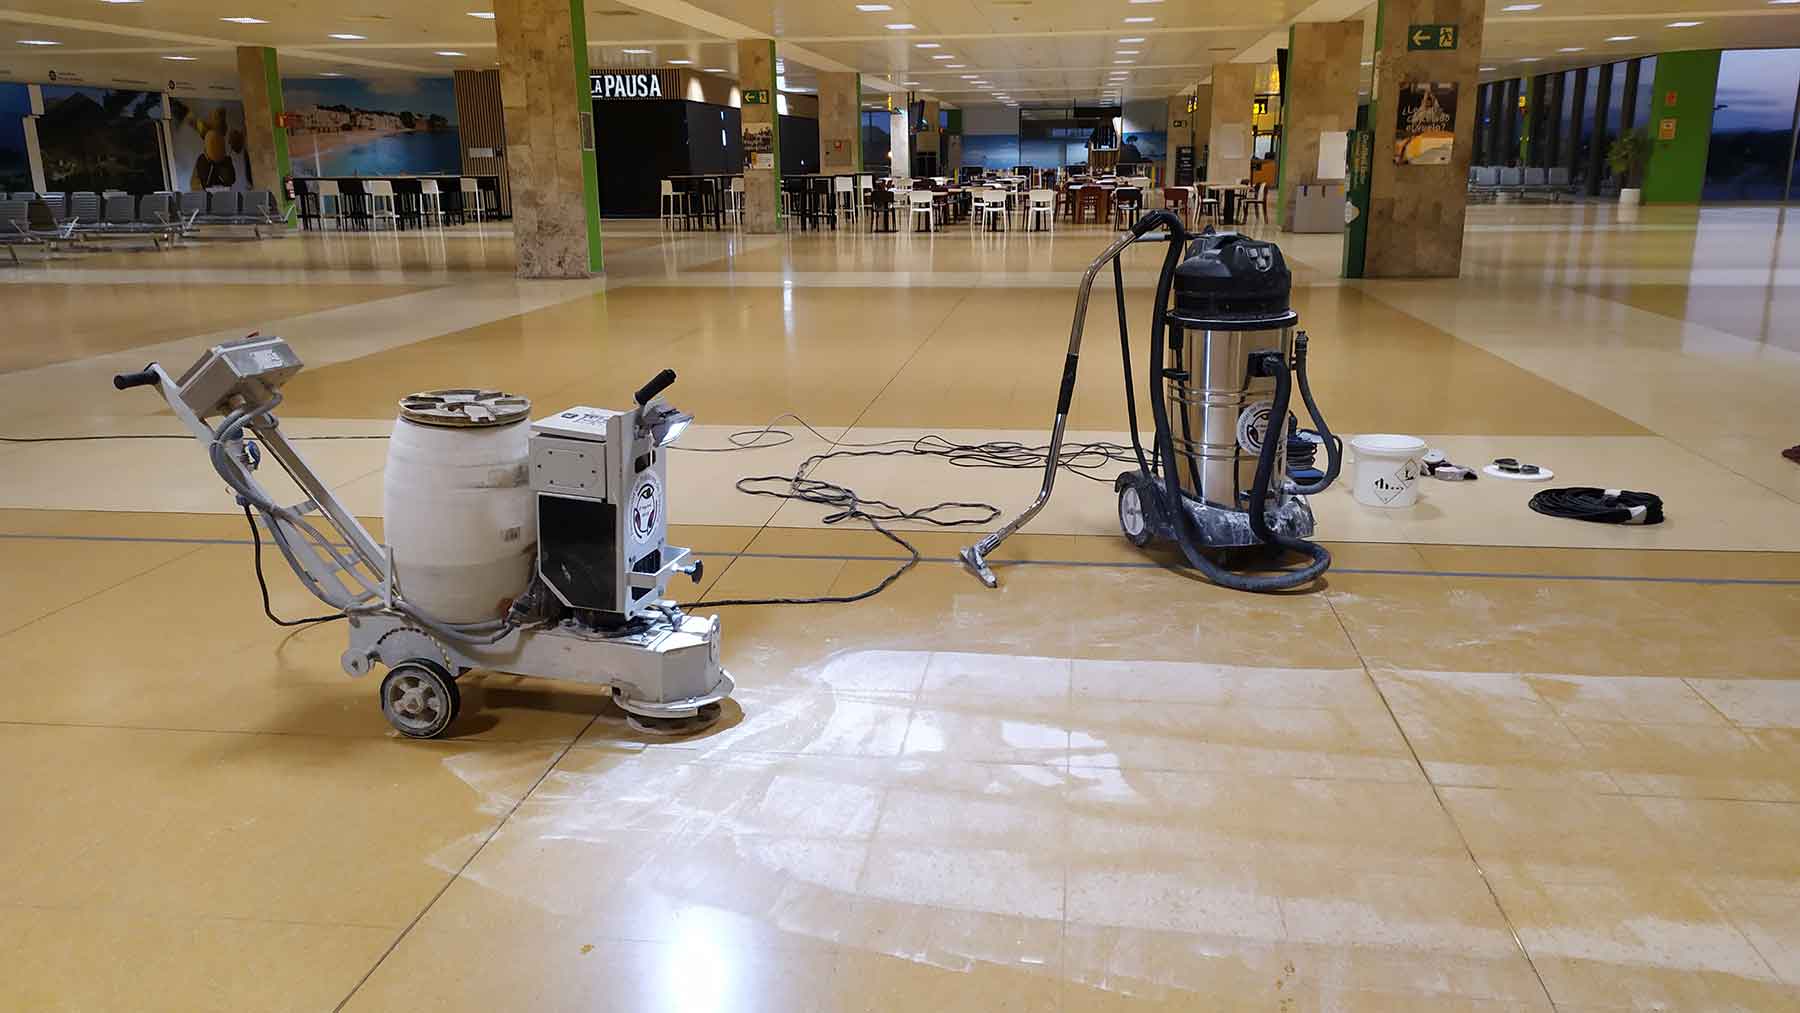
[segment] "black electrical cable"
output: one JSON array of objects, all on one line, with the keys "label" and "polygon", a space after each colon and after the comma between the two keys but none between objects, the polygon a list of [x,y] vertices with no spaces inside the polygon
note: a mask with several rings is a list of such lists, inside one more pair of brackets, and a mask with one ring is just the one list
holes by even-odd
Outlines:
[{"label": "black electrical cable", "polygon": [[1663,501],[1653,493],[1624,490],[1606,490],[1589,487],[1569,487],[1543,490],[1533,496],[1528,505],[1536,512],[1553,517],[1599,523],[1652,525],[1664,522]]},{"label": "black electrical cable", "polygon": [[253,541],[253,556],[255,575],[260,591],[263,611],[269,620],[279,626],[286,627],[294,627],[305,626],[348,618],[346,614],[342,613],[291,620],[285,620],[278,617],[272,612],[269,592],[261,561],[262,545],[258,528],[248,503],[243,503],[242,507]]},{"label": "black electrical cable", "polygon": [[[821,519],[829,525],[858,519],[908,552],[908,558],[876,584],[855,594],[825,596],[724,599],[685,603],[684,608],[768,605],[847,604],[868,599],[887,589],[923,558],[917,547],[882,522],[911,521],[946,527],[989,524],[1001,515],[998,506],[981,501],[943,501],[915,509],[861,496],[852,488],[807,476],[819,466],[834,459],[876,457],[936,457],[956,467],[1043,470],[1050,447],[999,440],[965,445],[933,432],[916,438],[857,443],[831,439],[794,413],[785,413],[764,427],[728,433],[726,447],[675,447],[679,452],[716,453],[772,448],[792,443],[796,435],[775,425],[783,419],[791,419],[825,443],[840,447],[808,456],[791,475],[765,475],[741,477],[734,485],[742,493],[835,508]],[[1131,447],[1106,441],[1083,444],[1066,444],[1058,456],[1060,466],[1092,481],[1110,483],[1113,477],[1095,473],[1111,465],[1134,463]]]}]

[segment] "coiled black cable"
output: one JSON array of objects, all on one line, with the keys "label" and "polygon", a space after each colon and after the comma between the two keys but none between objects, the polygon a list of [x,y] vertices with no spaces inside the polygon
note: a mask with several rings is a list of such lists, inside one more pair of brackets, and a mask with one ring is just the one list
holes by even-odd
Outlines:
[{"label": "coiled black cable", "polygon": [[1547,516],[1598,523],[1652,525],[1664,522],[1663,500],[1655,494],[1628,490],[1606,490],[1589,487],[1567,487],[1540,491],[1528,502],[1531,510]]}]

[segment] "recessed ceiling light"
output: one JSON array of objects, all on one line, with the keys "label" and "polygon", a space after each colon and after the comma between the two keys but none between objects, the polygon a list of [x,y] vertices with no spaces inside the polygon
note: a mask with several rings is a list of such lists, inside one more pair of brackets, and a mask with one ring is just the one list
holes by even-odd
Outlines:
[{"label": "recessed ceiling light", "polygon": [[1632,41],[1638,38],[1636,35],[1617,35],[1606,38],[1607,42],[1617,42]]},{"label": "recessed ceiling light", "polygon": [[467,16],[485,20],[494,20],[496,16],[494,12],[488,11],[470,11]]},{"label": "recessed ceiling light", "polygon": [[921,42],[915,44],[915,48],[926,49],[934,49],[941,48],[940,44],[933,42]]},{"label": "recessed ceiling light", "polygon": [[242,16],[226,17],[220,18],[221,21],[240,24],[264,24],[269,23],[264,19]]},{"label": "recessed ceiling light", "polygon": [[1133,56],[1141,54],[1139,50],[1128,50],[1122,49],[1120,50],[1116,50],[1116,55],[1126,55]]},{"label": "recessed ceiling light", "polygon": [[911,23],[895,23],[885,25],[885,29],[896,31],[910,31],[917,27]]},{"label": "recessed ceiling light", "polygon": [[185,62],[190,62],[196,60],[196,57],[184,55],[166,55],[161,58],[168,61]]},{"label": "recessed ceiling light", "polygon": [[1518,62],[1527,63],[1540,62],[1540,58],[1534,57],[1527,57],[1525,58],[1520,58]]},{"label": "recessed ceiling light", "polygon": [[1155,21],[1155,17],[1141,16],[1127,17],[1123,19],[1124,23],[1151,23]]},{"label": "recessed ceiling light", "polygon": [[1791,5],[1800,4],[1800,0],[1769,0],[1770,5]]},{"label": "recessed ceiling light", "polygon": [[945,61],[957,59],[953,55],[941,54],[932,56],[932,60]]},{"label": "recessed ceiling light", "polygon": [[436,51],[435,55],[446,57],[461,57],[467,55],[460,51],[452,51],[446,50],[444,51]]},{"label": "recessed ceiling light", "polygon": [[356,41],[365,40],[366,36],[357,34],[343,33],[330,33],[328,37],[333,39],[349,41]]},{"label": "recessed ceiling light", "polygon": [[708,73],[726,73],[726,68],[718,68],[703,68],[703,72]]},{"label": "recessed ceiling light", "polygon": [[1687,28],[1699,26],[1705,22],[1699,21],[1677,21],[1669,23],[1666,27],[1673,28]]},{"label": "recessed ceiling light", "polygon": [[340,78],[344,76],[342,73],[336,72],[321,72],[318,76],[330,78]]},{"label": "recessed ceiling light", "polygon": [[961,78],[967,80],[974,80],[978,79],[978,75],[969,74],[967,75],[960,75]]},{"label": "recessed ceiling light", "polygon": [[858,11],[869,13],[878,12],[883,12],[892,10],[891,5],[885,4],[856,4],[855,7]]},{"label": "recessed ceiling light", "polygon": [[652,51],[648,49],[636,48],[628,48],[621,50],[622,53],[630,55],[649,55]]},{"label": "recessed ceiling light", "polygon": [[1121,44],[1135,44],[1142,43],[1146,41],[1145,37],[1127,37],[1116,40]]},{"label": "recessed ceiling light", "polygon": [[921,82],[915,81],[902,81],[900,85],[907,86],[917,86],[921,84]]},{"label": "recessed ceiling light", "polygon": [[1506,6],[1502,8],[1502,12],[1527,12],[1539,9],[1542,5],[1538,3],[1520,3]]},{"label": "recessed ceiling light", "polygon": [[672,65],[691,65],[693,61],[686,59],[671,59],[666,62]]},{"label": "recessed ceiling light", "polygon": [[17,40],[19,45],[37,46],[44,47],[61,45],[59,42],[48,40],[30,39]]},{"label": "recessed ceiling light", "polygon": [[958,64],[946,64],[946,69],[962,69],[967,65],[956,63]]},{"label": "recessed ceiling light", "polygon": [[1489,72],[1497,70],[1497,67],[1487,66],[1482,66],[1477,69],[1481,72]]},{"label": "recessed ceiling light", "polygon": [[1117,60],[1113,61],[1115,65],[1130,65],[1135,63],[1135,61],[1129,60]]},{"label": "recessed ceiling light", "polygon": [[1558,50],[1560,52],[1567,53],[1580,52],[1584,50],[1584,47],[1580,47],[1563,47]]}]

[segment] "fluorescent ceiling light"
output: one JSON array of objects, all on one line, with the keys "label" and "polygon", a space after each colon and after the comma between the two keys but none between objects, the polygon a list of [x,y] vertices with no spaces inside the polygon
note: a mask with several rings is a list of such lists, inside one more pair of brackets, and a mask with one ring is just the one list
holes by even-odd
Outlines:
[{"label": "fluorescent ceiling light", "polygon": [[855,4],[856,10],[867,13],[891,11],[892,9],[891,5],[885,4]]},{"label": "fluorescent ceiling light", "polygon": [[452,51],[446,50],[444,51],[436,51],[435,55],[446,57],[461,57],[467,55],[460,51]]},{"label": "fluorescent ceiling light", "polygon": [[1139,50],[1126,50],[1122,49],[1120,50],[1116,50],[1116,55],[1122,55],[1133,56],[1141,54]]},{"label": "fluorescent ceiling light", "polygon": [[1580,47],[1563,47],[1558,50],[1559,52],[1568,53],[1580,52],[1584,50],[1584,47]]},{"label": "fluorescent ceiling light", "polygon": [[1687,28],[1699,26],[1705,22],[1699,21],[1677,21],[1669,23],[1666,27],[1673,28]]},{"label": "fluorescent ceiling light", "polygon": [[1638,38],[1636,35],[1617,35],[1606,38],[1607,42],[1617,42],[1632,41]]},{"label": "fluorescent ceiling light", "polygon": [[321,72],[318,76],[332,78],[340,78],[345,76],[344,74],[337,72]]},{"label": "fluorescent ceiling light", "polygon": [[1151,23],[1155,21],[1155,17],[1141,16],[1127,17],[1123,19],[1124,23]]},{"label": "fluorescent ceiling light", "polygon": [[941,48],[940,44],[933,42],[921,42],[915,44],[915,48],[926,49],[934,49]]},{"label": "fluorescent ceiling light", "polygon": [[268,23],[266,20],[254,17],[238,16],[236,17],[226,17],[220,18],[221,21],[242,24],[264,24]]},{"label": "fluorescent ceiling light", "polygon": [[666,62],[672,65],[691,65],[693,61],[686,59],[671,59]]},{"label": "fluorescent ceiling light", "polygon": [[703,68],[703,72],[708,73],[726,73],[726,68]]},{"label": "fluorescent ceiling light", "polygon": [[636,48],[629,48],[621,50],[622,53],[632,55],[646,55],[651,53],[652,51],[648,49]]},{"label": "fluorescent ceiling light", "polygon": [[1526,57],[1524,58],[1520,58],[1518,62],[1527,63],[1540,62],[1540,58],[1536,57]]},{"label": "fluorescent ceiling light", "polygon": [[496,16],[494,12],[488,11],[470,11],[467,16],[485,20],[494,20]]},{"label": "fluorescent ceiling light", "polygon": [[1543,5],[1539,3],[1520,3],[1506,6],[1502,8],[1502,12],[1515,12],[1513,13],[1535,11]]},{"label": "fluorescent ceiling light", "polygon": [[963,69],[966,65],[957,63],[959,64],[945,64],[946,69]]},{"label": "fluorescent ceiling light", "polygon": [[60,45],[61,43],[49,40],[31,39],[22,39],[16,41],[21,45],[47,47]]},{"label": "fluorescent ceiling light", "polygon": [[900,85],[907,86],[919,86],[922,82],[914,81],[902,81]]},{"label": "fluorescent ceiling light", "polygon": [[162,57],[165,60],[181,62],[190,62],[196,60],[196,57],[183,55],[166,55]]},{"label": "fluorescent ceiling light", "polygon": [[967,80],[974,80],[978,79],[978,75],[969,74],[967,75],[960,75],[961,78]]},{"label": "fluorescent ceiling light", "polygon": [[1489,72],[1497,70],[1497,67],[1487,66],[1482,66],[1477,69],[1481,72]]},{"label": "fluorescent ceiling light", "polygon": [[101,0],[101,2],[111,5],[121,5],[141,3],[144,0]]},{"label": "fluorescent ceiling light", "polygon": [[1800,0],[1769,0],[1770,5],[1791,5],[1800,4]]},{"label": "fluorescent ceiling light", "polygon": [[1130,65],[1135,63],[1135,61],[1129,60],[1117,60],[1113,61],[1115,65]]},{"label": "fluorescent ceiling light", "polygon": [[333,39],[349,41],[356,41],[365,40],[366,36],[357,34],[343,33],[331,33],[328,37]]},{"label": "fluorescent ceiling light", "polygon": [[917,27],[911,23],[896,23],[884,25],[886,29],[896,31],[910,31]]},{"label": "fluorescent ceiling light", "polygon": [[1121,44],[1135,44],[1142,43],[1146,41],[1145,37],[1127,37],[1116,40]]},{"label": "fluorescent ceiling light", "polygon": [[953,55],[941,54],[932,56],[932,60],[945,61],[957,59]]}]

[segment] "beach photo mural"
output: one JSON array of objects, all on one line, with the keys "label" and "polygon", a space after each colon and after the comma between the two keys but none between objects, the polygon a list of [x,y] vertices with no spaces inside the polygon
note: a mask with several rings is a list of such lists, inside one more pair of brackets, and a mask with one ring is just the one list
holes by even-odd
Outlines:
[{"label": "beach photo mural", "polygon": [[298,119],[288,130],[290,155],[295,174],[317,176],[398,175],[460,172],[461,164],[452,78],[338,79],[287,80],[282,85],[286,110]]}]

